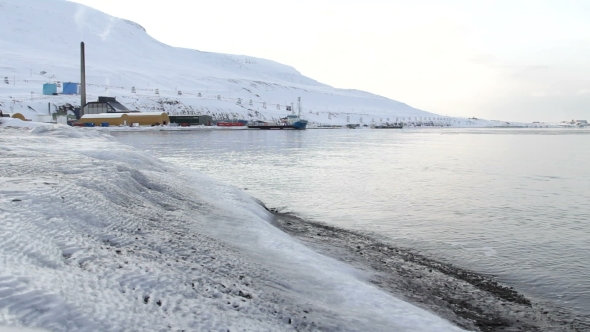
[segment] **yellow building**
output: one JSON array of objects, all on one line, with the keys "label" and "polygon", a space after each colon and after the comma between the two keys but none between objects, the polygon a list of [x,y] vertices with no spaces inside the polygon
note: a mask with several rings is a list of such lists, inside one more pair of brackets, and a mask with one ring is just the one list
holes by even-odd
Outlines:
[{"label": "yellow building", "polygon": [[141,126],[162,125],[166,125],[170,123],[170,120],[168,114],[160,112],[135,112],[133,113],[127,113],[130,124],[136,123]]},{"label": "yellow building", "polygon": [[7,117],[19,119],[23,121],[28,121],[23,114],[19,113],[3,113],[3,117]]},{"label": "yellow building", "polygon": [[165,125],[169,124],[170,120],[168,114],[159,112],[147,112],[143,113],[137,112],[131,112],[129,113],[111,113],[89,114],[83,115],[80,120],[81,123],[94,123],[95,126],[102,126],[103,123],[107,123],[111,126],[131,126],[136,125],[140,126]]}]

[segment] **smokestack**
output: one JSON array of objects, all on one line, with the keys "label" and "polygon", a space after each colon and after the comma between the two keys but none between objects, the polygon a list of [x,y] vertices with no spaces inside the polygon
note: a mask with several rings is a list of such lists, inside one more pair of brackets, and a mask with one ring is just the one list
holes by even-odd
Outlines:
[{"label": "smokestack", "polygon": [[80,46],[81,58],[81,83],[80,90],[81,98],[80,116],[81,118],[84,114],[84,107],[86,103],[86,92],[85,71],[85,49],[84,42],[81,42]]}]

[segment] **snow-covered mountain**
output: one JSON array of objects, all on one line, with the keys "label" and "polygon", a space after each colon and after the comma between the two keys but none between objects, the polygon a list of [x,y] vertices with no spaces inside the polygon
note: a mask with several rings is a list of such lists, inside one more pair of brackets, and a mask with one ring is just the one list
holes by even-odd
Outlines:
[{"label": "snow-covered mountain", "polygon": [[162,110],[171,113],[183,113],[210,114],[218,118],[265,119],[279,118],[287,114],[286,105],[297,107],[297,98],[301,96],[303,115],[312,122],[333,124],[382,122],[399,120],[420,121],[432,120],[454,124],[466,120],[444,118],[439,115],[418,110],[403,103],[362,91],[337,89],[302,75],[294,68],[268,60],[246,56],[212,53],[172,47],[155,40],[137,23],[111,16],[83,5],[63,0],[0,0],[0,68],[0,108],[6,112],[20,112],[32,119],[38,114],[47,114],[63,104],[80,105],[80,97],[73,95],[46,96],[42,94],[42,84],[50,82],[80,82],[79,67],[80,40],[86,44],[86,69],[88,101],[93,101],[99,96],[115,96],[130,109],[145,110]]}]

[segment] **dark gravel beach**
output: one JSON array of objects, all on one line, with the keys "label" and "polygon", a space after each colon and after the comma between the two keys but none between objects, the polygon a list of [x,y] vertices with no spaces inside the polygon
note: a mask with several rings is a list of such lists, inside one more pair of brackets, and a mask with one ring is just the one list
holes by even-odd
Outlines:
[{"label": "dark gravel beach", "polygon": [[269,209],[275,215],[274,226],[295,237],[315,250],[323,254],[347,263],[370,274],[370,282],[397,297],[434,313],[466,329],[474,331],[590,331],[590,324],[574,317],[565,310],[543,303],[537,302],[527,298],[511,287],[499,283],[492,278],[459,268],[424,256],[407,249],[396,247],[378,240],[374,237],[317,223],[304,220],[294,215]]}]

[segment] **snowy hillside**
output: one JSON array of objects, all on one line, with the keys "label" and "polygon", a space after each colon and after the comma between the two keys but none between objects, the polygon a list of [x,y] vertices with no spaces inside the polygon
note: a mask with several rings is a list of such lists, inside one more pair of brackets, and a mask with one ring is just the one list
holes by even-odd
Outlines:
[{"label": "snowy hillside", "polygon": [[336,89],[304,76],[291,67],[268,60],[245,56],[211,53],[171,47],[155,40],[137,23],[111,16],[85,6],[63,0],[0,0],[0,31],[3,37],[0,41],[0,108],[5,112],[19,112],[34,121],[37,114],[47,114],[66,104],[80,106],[80,96],[46,96],[42,94],[42,84],[52,82],[80,82],[79,67],[80,40],[86,44],[87,82],[88,101],[94,101],[99,96],[115,96],[130,109],[146,110],[162,110],[171,113],[209,114],[221,119],[274,119],[287,115],[286,106],[293,104],[296,108],[298,96],[302,98],[303,114],[310,122],[334,124],[392,122],[398,119],[408,121],[432,121],[457,125],[467,125],[466,119],[451,119],[416,109],[403,103],[361,91]]}]

